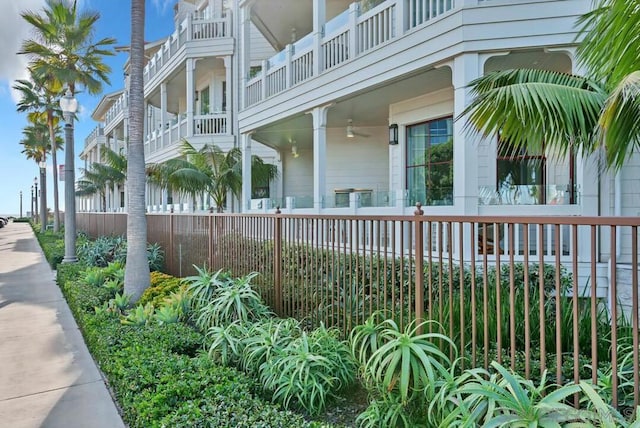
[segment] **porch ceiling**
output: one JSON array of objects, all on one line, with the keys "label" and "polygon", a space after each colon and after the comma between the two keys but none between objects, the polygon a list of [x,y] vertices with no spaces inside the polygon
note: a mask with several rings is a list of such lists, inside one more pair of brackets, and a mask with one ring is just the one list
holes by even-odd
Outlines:
[{"label": "porch ceiling", "polygon": [[[251,15],[251,20],[272,46],[278,51],[284,49],[287,44],[292,43],[292,33],[295,28],[296,40],[312,32],[313,28],[313,0],[257,0],[252,4]],[[331,19],[347,9],[352,0],[326,0],[326,21]]]},{"label": "porch ceiling", "polygon": [[[186,72],[184,66],[180,66],[166,81],[167,87],[167,111],[176,114],[180,112],[180,102],[186,98]],[[206,77],[205,74],[213,72],[213,70],[224,70],[224,62],[219,58],[209,57],[198,59],[197,64],[195,79],[196,88],[199,88],[198,82],[200,82]],[[161,95],[160,84],[146,100],[152,105],[159,108],[161,103]]]},{"label": "porch ceiling", "polygon": [[[346,133],[347,120],[351,119],[354,127],[386,127],[389,123],[389,109],[391,104],[410,99],[442,89],[451,88],[451,70],[447,67],[420,72],[397,81],[390,82],[378,87],[369,88],[366,92],[356,93],[344,98],[335,100],[333,105],[329,109],[327,119],[327,128],[345,128]],[[313,124],[311,115],[300,113],[256,130],[253,135],[253,139],[276,149],[285,149],[289,147],[290,140],[295,140],[301,148],[311,148],[313,143]]]}]

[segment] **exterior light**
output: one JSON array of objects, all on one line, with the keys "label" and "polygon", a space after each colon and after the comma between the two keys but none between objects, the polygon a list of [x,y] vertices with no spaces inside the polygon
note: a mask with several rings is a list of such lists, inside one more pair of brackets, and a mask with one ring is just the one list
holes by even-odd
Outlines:
[{"label": "exterior light", "polygon": [[75,205],[74,146],[73,121],[79,104],[68,87],[65,94],[60,100],[60,105],[65,122],[65,163],[64,167],[65,187],[65,219],[64,230],[65,254],[63,259],[63,263],[73,263],[77,262],[76,251],[76,221],[75,216],[76,212]]},{"label": "exterior light", "polygon": [[389,144],[392,145],[397,145],[398,143],[398,125],[396,124],[393,124],[389,125]]},{"label": "exterior light", "polygon": [[59,103],[64,117],[65,122],[72,122],[73,116],[77,111],[78,105],[77,101],[69,89],[67,89],[65,95],[61,98]]}]

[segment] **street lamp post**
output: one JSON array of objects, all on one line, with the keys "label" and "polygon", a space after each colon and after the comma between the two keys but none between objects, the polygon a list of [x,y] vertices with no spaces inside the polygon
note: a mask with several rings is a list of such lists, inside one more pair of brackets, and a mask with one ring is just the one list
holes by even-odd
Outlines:
[{"label": "street lamp post", "polygon": [[41,233],[44,233],[46,231],[47,221],[47,208],[46,199],[47,195],[46,184],[46,162],[44,161],[39,162],[40,182],[40,215]]},{"label": "street lamp post", "polygon": [[23,204],[22,206],[23,200],[22,195],[22,191],[19,192],[20,200],[20,216],[18,217],[22,218],[23,216]]},{"label": "street lamp post", "polygon": [[38,178],[34,176],[34,204],[35,214],[34,221],[38,221]]},{"label": "street lamp post", "polygon": [[34,217],[34,187],[32,184],[31,189],[31,209],[30,213],[32,221],[33,221]]},{"label": "street lamp post", "polygon": [[75,243],[76,239],[75,200],[74,154],[74,145],[73,124],[74,116],[77,110],[78,103],[68,87],[65,94],[60,100],[60,105],[65,121],[65,164],[64,168],[65,190],[65,211],[64,215],[65,221],[64,227],[65,255],[62,261],[64,263],[73,263],[77,262]]}]

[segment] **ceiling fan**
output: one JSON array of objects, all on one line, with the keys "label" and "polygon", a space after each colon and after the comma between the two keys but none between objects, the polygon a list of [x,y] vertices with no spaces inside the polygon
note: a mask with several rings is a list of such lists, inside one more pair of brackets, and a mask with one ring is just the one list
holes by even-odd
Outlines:
[{"label": "ceiling fan", "polygon": [[348,122],[346,130],[346,137],[349,138],[355,138],[356,136],[361,137],[369,137],[370,135],[358,132],[354,129],[353,123],[352,119],[348,119]]}]

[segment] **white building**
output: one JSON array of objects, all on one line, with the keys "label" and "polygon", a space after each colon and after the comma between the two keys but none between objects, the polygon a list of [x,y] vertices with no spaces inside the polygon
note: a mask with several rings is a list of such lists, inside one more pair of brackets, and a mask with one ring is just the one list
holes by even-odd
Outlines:
[{"label": "white building", "polygon": [[[409,213],[417,201],[422,203],[427,214],[555,214],[590,215],[607,214],[613,203],[613,183],[599,178],[589,159],[557,159],[549,153],[523,153],[522,159],[501,159],[497,139],[482,141],[465,131],[464,119],[456,120],[470,100],[467,84],[487,71],[517,67],[542,68],[578,73],[574,59],[577,17],[589,10],[591,2],[584,0],[366,0],[354,4],[347,0],[180,0],[174,5],[175,30],[167,39],[146,46],[149,58],[144,74],[147,109],[145,153],[147,163],[159,163],[176,156],[179,143],[184,137],[197,146],[211,142],[225,148],[240,146],[248,154],[256,153],[279,165],[282,179],[270,185],[268,205],[304,212]],[[87,139],[81,158],[89,164],[98,160],[99,144],[122,148],[126,139],[127,103],[126,90],[106,95],[92,115],[101,125]],[[162,210],[174,198],[150,187],[148,195],[150,210]],[[109,196],[108,210],[123,208],[123,189],[114,189]],[[252,208],[250,186],[246,186],[239,211]],[[636,206],[615,207],[624,214],[638,214]],[[84,209],[97,209],[86,201]],[[398,134],[391,142],[389,132]]]},{"label": "white building", "polygon": [[[466,131],[464,118],[457,120],[472,98],[467,84],[488,71],[513,68],[541,68],[580,74],[575,58],[577,18],[591,9],[591,0],[363,0],[355,3],[350,0],[179,0],[175,6],[175,31],[166,39],[146,47],[150,57],[144,73],[148,117],[145,153],[147,163],[161,162],[178,155],[177,146],[184,137],[196,146],[210,142],[225,148],[243,148],[243,191],[240,203],[230,209],[244,212],[282,207],[283,212],[349,214],[411,214],[420,201],[426,215],[577,215],[586,216],[639,215],[640,195],[630,183],[639,178],[636,156],[617,175],[600,173],[595,160],[576,157],[558,158],[551,153],[523,153],[518,159],[506,158],[497,138],[482,140]],[[88,162],[96,160],[101,143],[121,148],[126,140],[126,91],[105,96],[93,115],[102,124],[88,139],[81,157]],[[279,166],[281,176],[259,201],[250,193],[250,155],[254,153]],[[149,211],[163,211],[173,202],[175,211],[200,209],[150,186],[147,193]],[[109,210],[124,208],[124,189],[112,189],[109,198]],[[608,260],[609,236],[601,236],[600,260]],[[78,206],[95,211],[95,201],[84,201]],[[617,260],[629,264],[626,249]]]}]

